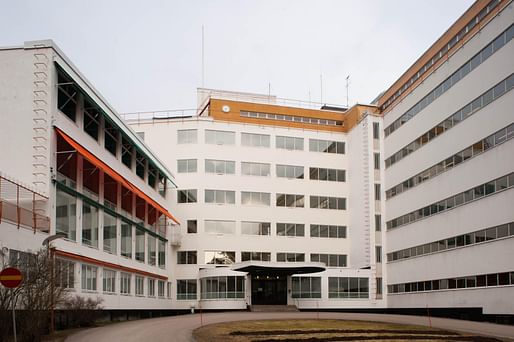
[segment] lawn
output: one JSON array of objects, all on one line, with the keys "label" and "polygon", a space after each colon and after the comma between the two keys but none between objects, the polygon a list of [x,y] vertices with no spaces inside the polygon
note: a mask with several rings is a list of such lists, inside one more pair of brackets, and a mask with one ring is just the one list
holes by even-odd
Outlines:
[{"label": "lawn", "polygon": [[278,341],[282,342],[305,341],[410,341],[466,341],[487,342],[500,341],[496,339],[459,333],[421,326],[359,321],[339,320],[312,320],[300,319],[298,320],[274,320],[240,321],[208,325],[194,330],[193,335],[198,342],[234,342],[244,341],[267,342]]}]

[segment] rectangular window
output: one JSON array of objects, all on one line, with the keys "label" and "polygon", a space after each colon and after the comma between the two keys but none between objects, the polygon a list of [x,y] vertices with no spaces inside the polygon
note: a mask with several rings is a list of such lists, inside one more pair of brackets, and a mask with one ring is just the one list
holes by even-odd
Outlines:
[{"label": "rectangular window", "polygon": [[346,198],[331,197],[325,196],[310,196],[310,208],[323,209],[346,210]]},{"label": "rectangular window", "polygon": [[304,139],[302,138],[292,137],[280,136],[276,136],[276,148],[282,149],[293,150],[299,150],[303,151],[304,149]]},{"label": "rectangular window", "polygon": [[177,172],[180,173],[193,173],[197,172],[197,159],[183,159],[181,160],[177,160]]},{"label": "rectangular window", "polygon": [[70,239],[68,240],[76,241],[76,198],[58,189],[57,188],[56,195],[56,232],[64,234],[65,238]]},{"label": "rectangular window", "polygon": [[86,99],[84,99],[83,123],[84,131],[95,140],[98,140],[101,116],[101,113],[98,107],[93,103]]},{"label": "rectangular window", "polygon": [[130,295],[131,293],[131,278],[132,278],[131,274],[123,272],[121,272],[120,275],[120,293],[124,295]]},{"label": "rectangular window", "polygon": [[292,277],[292,298],[321,298],[321,277]]},{"label": "rectangular window", "polygon": [[338,182],[345,182],[346,180],[345,174],[345,170],[341,169],[332,169],[322,168],[310,167],[309,170],[309,175],[311,180],[333,181]]},{"label": "rectangular window", "polygon": [[158,254],[158,267],[162,269],[165,269],[166,265],[166,245],[165,241],[164,241],[160,239],[157,240]]},{"label": "rectangular window", "polygon": [[186,190],[177,190],[177,203],[196,203],[197,201],[197,189],[190,189]]},{"label": "rectangular window", "polygon": [[197,251],[178,251],[177,254],[177,264],[197,264]]},{"label": "rectangular window", "polygon": [[185,279],[183,280],[177,280],[177,300],[196,300],[197,298],[197,280],[195,279]]},{"label": "rectangular window", "polygon": [[268,177],[270,176],[270,164],[265,163],[245,162],[241,162],[241,175],[246,175]]},{"label": "rectangular window", "polygon": [[375,231],[381,231],[381,215],[375,215]]},{"label": "rectangular window", "polygon": [[323,140],[313,139],[309,139],[309,151],[314,152],[332,153],[337,154],[344,154],[345,152],[345,144],[346,143],[342,142]]},{"label": "rectangular window", "polygon": [[60,259],[56,259],[56,265],[55,269],[56,275],[56,286],[63,288],[69,289],[73,289],[75,286],[74,281],[75,283],[75,263],[71,261]]},{"label": "rectangular window", "polygon": [[369,298],[369,278],[345,277],[329,277],[329,298],[339,299],[356,298]]},{"label": "rectangular window", "polygon": [[167,282],[167,297],[168,299],[172,298],[172,284],[171,282]]},{"label": "rectangular window", "polygon": [[122,136],[122,163],[130,169],[132,169],[133,151],[133,146],[130,140],[124,136]]},{"label": "rectangular window", "polygon": [[376,296],[384,294],[382,289],[383,285],[382,277],[377,277],[376,280]]},{"label": "rectangular window", "polygon": [[271,234],[270,230],[270,223],[268,222],[241,222],[241,233],[244,235],[269,235]]},{"label": "rectangular window", "polygon": [[204,254],[204,263],[207,264],[213,264],[218,265],[231,264],[235,263],[235,252],[233,251],[205,251]]},{"label": "rectangular window", "polygon": [[90,203],[83,202],[82,209],[82,243],[89,246],[94,247],[98,247],[98,208],[89,204]]},{"label": "rectangular window", "polygon": [[135,295],[138,296],[144,296],[144,277],[140,276],[135,276]]},{"label": "rectangular window", "polygon": [[347,226],[326,225],[322,225],[312,224],[310,226],[310,237],[329,238],[347,238]]},{"label": "rectangular window", "polygon": [[278,252],[276,256],[277,260],[275,261],[280,262],[305,262],[305,254],[303,253],[294,253]]},{"label": "rectangular window", "polygon": [[81,270],[81,286],[83,290],[90,291],[96,291],[97,289],[97,267],[89,265],[83,264]]},{"label": "rectangular window", "polygon": [[209,277],[201,279],[201,299],[214,299],[237,298],[244,298],[245,291],[244,286],[244,276],[221,276],[217,277]]},{"label": "rectangular window", "polygon": [[197,220],[187,220],[187,233],[192,234],[196,234],[197,232]]},{"label": "rectangular window", "polygon": [[269,148],[270,146],[270,135],[259,134],[245,133],[241,133],[241,142],[243,146],[261,147],[265,147]]},{"label": "rectangular window", "polygon": [[375,139],[379,139],[380,137],[379,127],[379,123],[377,122],[373,122],[373,138]]},{"label": "rectangular window", "polygon": [[267,261],[267,262],[271,261],[271,253],[267,252],[247,252],[243,251],[242,253],[241,251],[241,260],[242,262],[247,261]]},{"label": "rectangular window", "polygon": [[180,144],[196,144],[198,139],[197,136],[198,134],[196,129],[190,129],[186,130],[178,130],[177,133],[177,143]]},{"label": "rectangular window", "polygon": [[204,230],[205,228],[205,233],[222,234],[235,234],[235,221],[212,220],[206,220]]},{"label": "rectangular window", "polygon": [[78,100],[79,92],[73,81],[66,76],[60,72],[58,72],[58,91],[57,106],[60,111],[73,121],[77,120],[76,119],[77,102]]},{"label": "rectangular window", "polygon": [[145,234],[144,230],[140,229],[141,228],[136,227],[136,231],[135,252],[135,258],[136,260],[141,262],[145,262]]},{"label": "rectangular window", "polygon": [[205,130],[205,143],[207,144],[224,145],[234,145],[235,143],[235,132],[226,131],[212,130]]},{"label": "rectangular window", "polygon": [[380,168],[380,153],[374,153],[374,168],[375,170],[379,170]]},{"label": "rectangular window", "polygon": [[218,160],[206,159],[205,162],[205,172],[208,173],[213,173],[221,175],[230,174],[235,174],[235,161],[222,160]]},{"label": "rectangular window", "polygon": [[305,234],[305,228],[304,224],[284,223],[277,223],[276,226],[276,230],[277,236],[302,236],[302,238]]},{"label": "rectangular window", "polygon": [[156,239],[154,236],[148,235],[147,239],[148,247],[148,264],[154,266],[156,265]]},{"label": "rectangular window", "polygon": [[380,246],[375,246],[376,261],[377,263],[381,263],[382,261],[382,247]]},{"label": "rectangular window", "polygon": [[158,284],[157,282],[158,288],[158,297],[160,298],[164,298],[165,296],[165,282],[161,280],[158,280]]},{"label": "rectangular window", "polygon": [[136,151],[136,175],[142,179],[145,180],[146,162],[147,164],[146,159],[143,153],[141,153],[137,148]]},{"label": "rectangular window", "polygon": [[206,189],[205,192],[205,203],[227,204],[235,204],[235,191],[223,190],[212,190]]},{"label": "rectangular window", "polygon": [[276,175],[277,177],[293,179],[304,179],[304,167],[302,166],[286,165],[276,165]]},{"label": "rectangular window", "polygon": [[104,145],[105,149],[115,156],[117,156],[117,151],[119,136],[119,132],[114,124],[111,124],[111,123],[108,119],[104,120]]},{"label": "rectangular window", "polygon": [[114,293],[115,291],[116,275],[116,271],[105,269],[103,271],[103,292],[108,293]]},{"label": "rectangular window", "polygon": [[244,192],[244,190],[241,194],[241,204],[244,205],[253,205],[270,206],[270,193],[256,192]]},{"label": "rectangular window", "polygon": [[310,254],[311,262],[320,262],[325,264],[326,266],[331,267],[346,267],[347,265],[347,255],[343,254]]},{"label": "rectangular window", "polygon": [[121,226],[121,255],[128,258],[132,258],[132,226],[129,224],[122,221]]},{"label": "rectangular window", "polygon": [[117,243],[117,221],[115,217],[105,212],[104,211],[103,234],[103,249],[107,252],[112,254],[116,254],[117,250],[116,251]]},{"label": "rectangular window", "polygon": [[377,200],[377,201],[381,199],[381,185],[379,184],[374,184],[374,188],[375,200]]},{"label": "rectangular window", "polygon": [[299,207],[303,208],[304,206],[304,195],[292,194],[281,194],[277,193],[276,196],[276,206],[279,207]]},{"label": "rectangular window", "polygon": [[147,279],[148,293],[148,297],[155,297],[155,279],[149,278]]}]

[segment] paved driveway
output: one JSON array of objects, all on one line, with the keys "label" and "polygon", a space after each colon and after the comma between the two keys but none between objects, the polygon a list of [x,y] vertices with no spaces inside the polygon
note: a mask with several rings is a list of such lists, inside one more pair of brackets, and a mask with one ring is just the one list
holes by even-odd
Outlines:
[{"label": "paved driveway", "polygon": [[[225,312],[223,313],[213,313],[176,316],[125,322],[102,327],[85,330],[67,338],[66,342],[110,342],[115,341],[130,342],[134,341],[155,342],[165,341],[170,342],[195,341],[192,337],[192,331],[202,325],[231,321],[269,319],[295,319],[318,318],[317,312]],[[432,327],[450,330],[460,331],[475,334],[491,336],[514,341],[514,326],[500,325],[495,324],[440,318],[431,318]],[[394,323],[412,324],[428,326],[429,322],[428,317],[414,316],[392,315],[349,313],[320,312],[319,319],[340,319],[376,321]]]}]

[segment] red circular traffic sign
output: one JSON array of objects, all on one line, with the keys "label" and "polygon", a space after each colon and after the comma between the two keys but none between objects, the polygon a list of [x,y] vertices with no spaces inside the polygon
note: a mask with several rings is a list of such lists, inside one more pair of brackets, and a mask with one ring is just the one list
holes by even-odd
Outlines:
[{"label": "red circular traffic sign", "polygon": [[15,288],[19,286],[23,279],[22,273],[18,269],[10,267],[6,268],[0,272],[0,283],[4,286],[8,288]]}]

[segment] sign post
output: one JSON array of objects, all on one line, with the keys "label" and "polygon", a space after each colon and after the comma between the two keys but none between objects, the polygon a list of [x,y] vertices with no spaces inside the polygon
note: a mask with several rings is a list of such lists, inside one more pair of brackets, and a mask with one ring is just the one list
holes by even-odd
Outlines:
[{"label": "sign post", "polygon": [[18,269],[9,267],[10,268],[6,268],[0,272],[0,283],[5,287],[11,289],[12,315],[13,323],[13,331],[14,341],[17,341],[16,329],[15,310],[15,298],[14,289],[20,285],[23,279],[22,273]]}]

